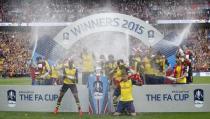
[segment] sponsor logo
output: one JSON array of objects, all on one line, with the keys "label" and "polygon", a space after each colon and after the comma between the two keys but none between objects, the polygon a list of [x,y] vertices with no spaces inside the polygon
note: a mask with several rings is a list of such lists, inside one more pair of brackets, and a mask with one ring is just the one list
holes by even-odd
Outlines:
[{"label": "sponsor logo", "polygon": [[148,38],[154,38],[154,30],[149,30],[148,33]]},{"label": "sponsor logo", "polygon": [[203,107],[204,103],[204,91],[201,89],[195,89],[194,92],[194,106],[198,108],[199,108]]},{"label": "sponsor logo", "polygon": [[8,106],[9,107],[15,107],[16,105],[16,91],[14,90],[8,90],[7,92]]},{"label": "sponsor logo", "polygon": [[156,101],[157,103],[157,101],[162,102],[174,101],[178,102],[178,101],[182,102],[185,101],[189,101],[190,94],[188,93],[191,91],[187,90],[181,90],[183,91],[179,90],[174,90],[170,93],[161,93],[157,94],[159,93],[151,94],[146,94],[147,100],[148,101],[152,101],[152,102]]},{"label": "sponsor logo", "polygon": [[97,80],[98,81],[95,81],[93,85],[94,89],[94,98],[97,99],[101,99],[103,96],[103,83],[101,81]]},{"label": "sponsor logo", "polygon": [[69,40],[69,34],[70,33],[67,32],[63,33],[63,40]]}]

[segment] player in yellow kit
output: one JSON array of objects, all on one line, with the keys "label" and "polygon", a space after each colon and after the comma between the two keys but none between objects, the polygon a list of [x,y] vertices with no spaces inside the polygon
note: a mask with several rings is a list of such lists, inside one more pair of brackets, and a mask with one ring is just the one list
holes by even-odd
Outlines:
[{"label": "player in yellow kit", "polygon": [[174,75],[173,73],[174,77],[175,79],[176,77],[176,83],[179,84],[186,84],[187,83],[186,74],[187,76],[186,72],[187,74],[185,66],[183,65],[181,59],[177,59],[177,63],[174,68]]},{"label": "player in yellow kit", "polygon": [[57,74],[59,74],[58,70],[58,66],[54,65],[52,65],[51,68],[50,79],[51,77],[50,81],[51,79],[51,84],[53,85],[57,85],[57,82],[55,82],[59,80],[59,75]]},{"label": "player in yellow kit", "polygon": [[78,107],[78,111],[80,112],[80,115],[82,115],[80,103],[78,95],[78,93],[76,85],[76,81],[78,77],[77,76],[77,69],[74,67],[73,60],[69,60],[67,64],[64,64],[63,69],[62,67],[63,73],[63,85],[60,91],[60,93],[59,97],[57,101],[57,105],[54,111],[55,115],[57,113],[61,104],[62,99],[65,94],[70,87],[70,89],[75,99],[76,103]]},{"label": "player in yellow kit", "polygon": [[113,78],[114,79],[112,79],[114,83],[114,84],[116,88],[119,84],[121,80],[122,71],[124,68],[127,72],[129,70],[122,59],[119,59],[117,62],[117,64],[113,71],[112,70]]},{"label": "player in yellow kit", "polygon": [[120,115],[123,111],[124,110],[126,110],[130,115],[134,116],[136,115],[135,110],[135,108],[133,102],[132,87],[133,83],[135,85],[142,85],[142,82],[141,81],[133,80],[129,78],[128,79],[128,75],[127,71],[124,70],[122,73],[121,80],[119,84],[118,88],[115,89],[114,94],[114,99],[115,101],[117,97],[120,96],[120,99],[117,106],[116,112],[113,114],[116,116]]},{"label": "player in yellow kit", "polygon": [[4,59],[3,55],[1,56],[0,57],[0,79],[2,77],[4,68]]},{"label": "player in yellow kit", "polygon": [[51,69],[49,64],[48,61],[43,59],[42,57],[38,56],[36,59],[36,67],[37,65],[36,69],[38,70],[35,71],[35,75],[36,85],[51,85],[50,82],[51,84],[50,77]]}]

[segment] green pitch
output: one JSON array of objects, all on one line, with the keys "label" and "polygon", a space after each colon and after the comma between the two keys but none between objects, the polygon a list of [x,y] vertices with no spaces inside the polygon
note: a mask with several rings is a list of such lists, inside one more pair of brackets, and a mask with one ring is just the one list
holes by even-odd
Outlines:
[{"label": "green pitch", "polygon": [[177,113],[138,113],[136,117],[125,116],[121,116],[103,115],[89,115],[86,113],[81,117],[79,117],[78,113],[67,113],[69,112],[64,113],[60,113],[56,115],[52,114],[54,113],[35,112],[0,112],[0,119],[209,119],[210,115],[210,112],[201,112]]},{"label": "green pitch", "polygon": [[[31,85],[31,81],[30,77],[24,77],[20,78],[8,78],[4,79],[0,78],[0,85]],[[210,77],[193,77],[194,81],[193,79],[193,84],[210,84]]]},{"label": "green pitch", "polygon": [[209,76],[207,77],[193,77],[193,84],[210,84],[210,77]]},{"label": "green pitch", "polygon": [[31,85],[31,81],[30,77],[23,77],[19,78],[5,78],[7,79],[0,78],[0,85]]}]

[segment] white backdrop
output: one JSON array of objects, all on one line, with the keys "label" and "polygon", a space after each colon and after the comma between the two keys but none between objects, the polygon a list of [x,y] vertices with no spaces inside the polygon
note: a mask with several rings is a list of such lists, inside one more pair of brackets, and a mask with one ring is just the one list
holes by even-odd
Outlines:
[{"label": "white backdrop", "polygon": [[[191,84],[189,85],[185,85],[145,85],[140,87],[136,86],[133,86],[134,103],[137,112],[210,112],[210,85],[195,85]],[[60,88],[60,86],[31,86],[21,85],[17,86],[11,85],[6,85],[4,86],[0,86],[0,111],[23,111],[52,112],[56,104]],[[61,111],[66,112],[76,112],[77,110],[75,102],[70,90],[69,90],[65,96],[61,105]],[[84,112],[88,112],[88,90],[85,85],[78,85],[79,97],[81,101],[82,109]],[[13,90],[16,94],[15,98],[16,100],[16,104],[11,104],[15,107],[9,107],[8,97],[7,91]],[[195,101],[196,97],[202,100],[204,101],[198,101],[200,100]],[[195,92],[199,90],[199,93]],[[11,91],[9,93],[10,96]]]}]

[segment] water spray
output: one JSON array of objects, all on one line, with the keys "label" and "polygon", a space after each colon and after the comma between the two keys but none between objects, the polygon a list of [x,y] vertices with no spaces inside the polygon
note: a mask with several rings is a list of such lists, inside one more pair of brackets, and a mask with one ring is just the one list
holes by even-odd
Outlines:
[{"label": "water spray", "polygon": [[37,46],[38,39],[37,32],[37,28],[35,28],[34,35],[35,33],[35,37],[33,38],[35,38],[35,42],[32,53],[31,57],[31,61],[32,60],[35,54],[35,53]]},{"label": "water spray", "polygon": [[190,24],[182,31],[177,40],[175,40],[174,45],[179,46],[180,46],[180,45],[189,33],[191,28],[192,24]]}]

